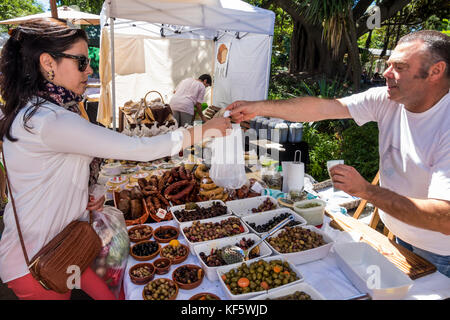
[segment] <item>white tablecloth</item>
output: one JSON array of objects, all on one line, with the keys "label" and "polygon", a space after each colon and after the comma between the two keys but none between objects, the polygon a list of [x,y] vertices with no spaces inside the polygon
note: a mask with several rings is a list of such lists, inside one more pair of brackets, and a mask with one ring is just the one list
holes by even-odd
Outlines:
[{"label": "white tablecloth", "polygon": [[[354,287],[350,281],[341,271],[337,265],[333,250],[332,248],[328,256],[320,260],[296,266],[304,278],[304,281],[313,287],[327,299],[338,300],[350,298],[361,293]],[[415,280],[405,299],[410,300],[441,299],[450,298],[450,279],[437,271],[433,273]],[[191,290],[186,290],[180,289],[176,300],[187,300],[194,295],[201,292],[207,292],[214,293],[222,299],[226,300],[227,296],[219,281],[209,281],[205,276],[200,286]],[[124,281],[125,296],[127,300],[142,300],[142,292],[145,285],[136,285],[132,283],[129,277],[128,272],[131,267],[140,262],[129,256]],[[329,218],[325,216],[323,230],[337,242],[347,242],[354,241],[350,233],[338,231],[328,226]],[[155,279],[160,278],[172,278],[172,272],[179,266],[185,264],[195,264],[200,266],[200,262],[192,251],[187,260],[177,265],[172,265],[168,273],[164,275],[155,275]],[[155,229],[161,225],[171,225],[179,227],[175,220],[150,225]],[[188,244],[180,232],[179,240],[181,243]],[[156,260],[159,256],[150,261]]]}]

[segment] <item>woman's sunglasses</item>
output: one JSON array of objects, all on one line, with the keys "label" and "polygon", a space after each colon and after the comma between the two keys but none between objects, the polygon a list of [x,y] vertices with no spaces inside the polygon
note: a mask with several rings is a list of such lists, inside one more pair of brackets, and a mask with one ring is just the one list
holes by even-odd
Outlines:
[{"label": "woman's sunglasses", "polygon": [[62,57],[74,59],[78,61],[78,68],[80,72],[84,72],[90,63],[91,59],[83,55],[74,55],[62,53],[49,53],[54,57]]}]

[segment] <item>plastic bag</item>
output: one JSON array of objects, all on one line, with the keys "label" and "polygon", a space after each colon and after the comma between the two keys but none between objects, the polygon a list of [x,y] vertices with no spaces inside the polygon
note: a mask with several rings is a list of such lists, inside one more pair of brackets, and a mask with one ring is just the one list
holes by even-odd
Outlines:
[{"label": "plastic bag", "polygon": [[92,226],[99,236],[102,242],[102,250],[92,264],[92,268],[106,283],[117,299],[120,293],[129,253],[129,241],[128,232],[122,212],[115,208],[110,206],[105,206],[102,212],[93,211],[93,221]]},{"label": "plastic bag", "polygon": [[231,134],[224,137],[216,138],[213,140],[211,145],[212,153],[210,173],[210,177],[214,182],[218,186],[226,188],[237,189],[241,188],[247,181],[245,170],[245,164],[243,146],[242,131],[239,124],[233,124]]}]

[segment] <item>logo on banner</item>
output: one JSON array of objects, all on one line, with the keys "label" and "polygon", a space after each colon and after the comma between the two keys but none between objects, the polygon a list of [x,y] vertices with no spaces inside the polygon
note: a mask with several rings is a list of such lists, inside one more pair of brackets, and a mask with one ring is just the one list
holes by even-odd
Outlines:
[{"label": "logo on banner", "polygon": [[231,43],[220,43],[222,44],[218,44],[216,55],[216,59],[215,76],[223,77],[224,78],[227,76],[227,72]]}]

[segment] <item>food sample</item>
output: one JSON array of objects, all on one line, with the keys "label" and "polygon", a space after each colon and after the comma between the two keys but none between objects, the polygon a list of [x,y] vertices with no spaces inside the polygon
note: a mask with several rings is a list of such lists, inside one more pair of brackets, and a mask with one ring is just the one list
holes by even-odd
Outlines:
[{"label": "food sample", "polygon": [[152,235],[153,230],[152,229],[150,226],[144,226],[141,228],[134,228],[130,229],[128,233],[131,240],[138,241],[141,239],[145,239]]},{"label": "food sample", "polygon": [[312,300],[311,296],[308,294],[304,292],[300,291],[296,291],[292,294],[275,298],[271,299],[265,299],[268,300]]},{"label": "food sample", "polygon": [[[279,223],[291,215],[291,213],[287,212],[285,212],[271,219],[266,223],[261,225],[256,225],[256,223],[248,223],[250,227],[252,227],[256,232],[261,233],[267,232],[269,231]],[[286,226],[290,226],[291,227],[301,223],[300,222],[294,220],[287,224],[284,228],[286,228]]]},{"label": "food sample", "polygon": [[308,203],[301,206],[296,206],[296,208],[303,209],[311,208],[316,207],[320,207],[321,205],[322,204],[318,203],[310,202],[312,203]]},{"label": "food sample", "polygon": [[153,274],[153,270],[150,265],[145,265],[132,270],[131,275],[138,278],[145,278],[152,275]]},{"label": "food sample", "polygon": [[130,190],[122,190],[119,194],[119,199],[117,206],[119,210],[123,212],[125,220],[134,220],[140,218],[144,212],[142,201],[143,195],[139,188],[135,187]]},{"label": "food sample", "polygon": [[277,205],[272,202],[270,198],[267,198],[258,208],[254,208],[252,209],[252,213],[262,212],[276,209]]},{"label": "food sample", "polygon": [[169,239],[173,238],[177,236],[177,230],[173,228],[167,228],[161,227],[157,229],[156,228],[154,235],[156,237],[160,239]]},{"label": "food sample", "polygon": [[211,178],[209,178],[209,174],[204,175],[200,174],[197,174],[197,170],[199,170],[198,167],[196,171],[196,175],[200,180],[200,184],[199,195],[209,200],[220,200],[225,201],[228,199],[229,195],[224,189],[223,187],[220,187],[215,184]]},{"label": "food sample", "polygon": [[164,268],[168,266],[169,264],[168,259],[167,261],[163,259],[158,259],[158,261],[155,261],[154,264],[156,268]]},{"label": "food sample", "polygon": [[158,243],[155,241],[150,241],[148,242],[138,243],[132,247],[132,253],[136,255],[137,256],[143,257],[148,256],[154,253],[158,250]]},{"label": "food sample", "polygon": [[245,230],[241,223],[240,219],[235,217],[231,217],[223,221],[217,222],[212,222],[202,223],[199,221],[194,221],[190,227],[185,227],[183,230],[187,238],[191,242],[198,242],[212,240],[220,238],[227,237],[239,234],[244,232]]},{"label": "food sample", "polygon": [[181,283],[186,284],[191,284],[201,279],[203,275],[203,271],[200,267],[196,268],[191,267],[186,265],[178,268],[173,272],[173,279]]},{"label": "food sample", "polygon": [[292,227],[294,228],[287,227],[282,231],[275,237],[270,237],[268,240],[269,244],[276,250],[281,253],[290,253],[303,251],[319,247],[326,244],[324,240],[322,235],[308,229],[299,227]]},{"label": "food sample", "polygon": [[196,295],[195,299],[192,299],[192,298],[189,300],[221,300],[217,296],[209,293],[203,293],[205,294],[200,294]]},{"label": "food sample", "polygon": [[161,278],[163,279],[157,279],[152,281],[145,286],[143,292],[143,296],[145,300],[167,300],[172,297],[177,293],[177,286],[172,280]]},{"label": "food sample", "polygon": [[174,212],[174,214],[178,220],[178,221],[183,222],[205,219],[225,215],[227,214],[227,207],[223,205],[219,202],[213,202],[212,206],[206,208],[198,207],[194,209],[188,209],[178,210]]},{"label": "food sample", "polygon": [[[208,267],[216,267],[226,265],[228,264],[223,260],[222,255],[222,249],[211,249],[210,255],[206,255],[204,252],[200,252],[200,257]],[[251,239],[247,239],[244,236],[238,243],[234,244],[245,250],[251,247],[255,242],[255,241]],[[256,258],[260,256],[258,248],[254,248],[249,254],[249,259]]]},{"label": "food sample", "polygon": [[186,256],[188,254],[188,250],[185,246],[179,245],[175,246],[170,244],[161,249],[160,256],[163,257],[173,260]]},{"label": "food sample", "polygon": [[222,279],[231,293],[235,295],[244,294],[252,292],[264,291],[293,282],[299,279],[296,273],[289,266],[288,262],[276,259],[275,260],[267,261],[261,260],[247,264],[243,263],[237,268],[232,269],[221,276]]}]

